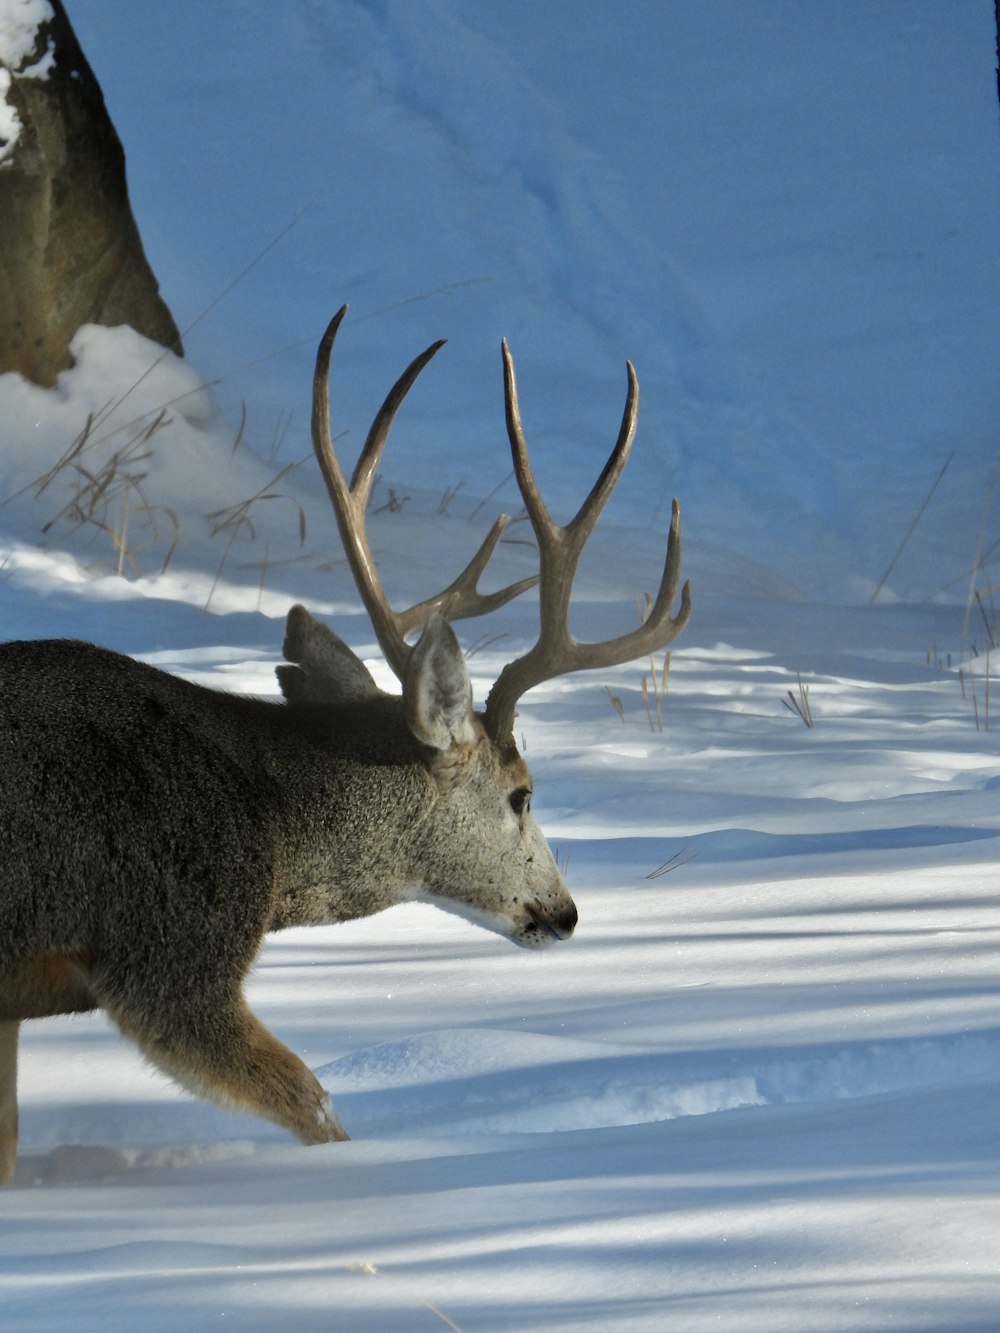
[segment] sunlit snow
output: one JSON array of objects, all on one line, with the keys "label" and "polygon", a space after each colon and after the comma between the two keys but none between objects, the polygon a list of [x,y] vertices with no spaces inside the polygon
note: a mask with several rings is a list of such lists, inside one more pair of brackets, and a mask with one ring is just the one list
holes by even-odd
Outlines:
[{"label": "sunlit snow", "polygon": [[[353,1141],[305,1150],[265,1123],[221,1112],[166,1083],[100,1015],[27,1023],[21,1056],[22,1154],[16,1186],[0,1198],[0,1327],[6,1330],[336,1329],[349,1333],[545,1330],[990,1330],[1000,1301],[1000,895],[1000,726],[989,568],[970,574],[995,537],[1000,158],[993,7],[987,3],[694,0],[309,3],[73,1],[69,11],[125,145],[139,226],[190,355],[183,363],[127,330],[83,329],[54,391],[0,376],[0,591],[5,637],[85,636],[220,689],[275,695],[284,612],[299,599],[336,625],[387,688],[393,685],[349,582],[308,443],[311,356],[328,317],[351,301],[332,367],[335,429],[348,464],[388,388],[412,356],[440,335],[451,339],[399,413],[373,506],[372,537],[393,600],[412,602],[450,581],[500,510],[519,511],[505,448],[498,348],[504,334],[516,353],[526,429],[542,488],[561,518],[585,496],[618,431],[629,356],[643,386],[635,455],[580,574],[573,629],[585,639],[627,631],[658,578],[671,496],[681,497],[695,615],[672,653],[660,729],[641,696],[649,661],[547,683],[521,701],[517,735],[534,775],[536,809],[580,906],[577,935],[536,957],[426,905],[268,939],[248,986],[251,1005],[327,1086]],[[484,625],[460,626],[478,703],[505,661],[532,641],[537,613],[529,598]],[[867,605],[950,451],[956,456],[874,606]],[[531,545],[516,539],[497,551],[495,584],[533,572]]]}]

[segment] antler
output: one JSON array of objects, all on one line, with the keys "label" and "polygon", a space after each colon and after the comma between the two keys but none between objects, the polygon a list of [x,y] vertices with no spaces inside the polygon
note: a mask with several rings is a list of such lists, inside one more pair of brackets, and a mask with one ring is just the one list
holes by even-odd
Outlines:
[{"label": "antler", "polygon": [[643,624],[633,631],[600,643],[579,643],[569,633],[568,614],[573,582],[581,552],[626,464],[636,429],[639,387],[633,365],[627,362],[628,392],[618,439],[604,469],[575,517],[564,527],[553,522],[538,491],[530,464],[520,416],[513,362],[505,339],[502,346],[504,369],[506,423],[517,480],[538,543],[540,558],[540,631],[537,643],[524,655],[505,666],[487,699],[485,722],[488,733],[497,741],[511,734],[517,700],[530,688],[545,680],[577,670],[617,665],[662,648],[679,634],[689,619],[691,604],[689,581],[684,584],[678,614],[671,616],[680,576],[681,548],[680,509],[674,499],[664,568],[658,593]]},{"label": "antler", "polygon": [[481,594],[476,585],[510,518],[501,514],[468,565],[446,589],[403,612],[394,612],[388,603],[367,537],[366,512],[378,466],[395,414],[421,371],[443,345],[444,339],[433,344],[412,361],[391,389],[374,420],[348,486],[333,448],[330,423],[329,376],[332,347],[347,310],[345,304],[331,321],[318,347],[313,387],[312,436],[315,453],[328,490],[352,574],[386,660],[397,676],[402,680],[411,648],[405,641],[405,634],[423,627],[434,611],[440,611],[450,620],[487,614],[539,582],[537,576],[522,580],[491,594]]}]

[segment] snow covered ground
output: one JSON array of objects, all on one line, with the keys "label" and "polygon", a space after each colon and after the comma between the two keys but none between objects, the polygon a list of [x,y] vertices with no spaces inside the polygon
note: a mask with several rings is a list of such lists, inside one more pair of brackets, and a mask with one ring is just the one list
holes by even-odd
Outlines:
[{"label": "snow covered ground", "polygon": [[[180,1327],[414,1329],[441,1327],[428,1302],[462,1329],[993,1329],[997,1303],[1000,906],[997,893],[1000,762],[993,733],[977,729],[954,672],[925,665],[926,646],[946,633],[953,612],[859,611],[831,623],[827,611],[709,599],[672,663],[664,733],[651,732],[639,699],[639,667],[540,688],[522,711],[542,822],[563,859],[582,914],[577,937],[547,954],[528,956],[430,908],[401,908],[369,921],[272,937],[249,987],[254,1008],[320,1073],[355,1141],[307,1151],[267,1126],[196,1103],[168,1085],[98,1016],[28,1024],[22,1060],[24,1156],[17,1188],[2,1199],[0,1261],[5,1328]],[[176,648],[167,664],[228,688],[263,690],[275,655],[259,649],[266,628],[213,619],[223,651]],[[152,612],[163,635],[183,641],[188,609],[149,601],[107,604],[134,630]],[[811,693],[811,731],[780,703],[798,668]],[[474,656],[477,681],[488,682],[501,656]],[[604,683],[624,702],[624,723],[606,700]]]},{"label": "snow covered ground", "polygon": [[[1000,1296],[999,699],[988,700],[990,599],[965,607],[977,542],[992,543],[991,467],[995,451],[998,141],[989,4],[516,4],[403,3],[175,4],[155,10],[77,0],[70,11],[126,143],[140,226],[182,324],[321,189],[308,214],[187,340],[193,366],[220,384],[212,401],[192,368],[166,361],[139,383],[155,352],[129,333],[81,332],[77,364],[48,395],[0,376],[0,595],[4,637],[83,635],[225,689],[273,694],[283,612],[299,598],[329,617],[387,680],[345,577],[310,463],[270,480],[304,455],[311,346],[340,299],[354,302],[334,361],[335,415],[349,456],[386,387],[411,355],[443,332],[454,337],[400,414],[382,484],[412,499],[371,521],[388,586],[401,602],[439,586],[513,494],[504,483],[496,341],[511,337],[542,486],[565,508],[585,492],[616,432],[626,354],[638,363],[644,399],[636,454],[577,590],[581,636],[631,627],[636,597],[656,581],[669,495],[683,499],[696,614],[672,656],[662,733],[650,727],[639,692],[644,663],[538,687],[518,719],[544,825],[582,912],[574,940],[534,956],[428,907],[269,939],[250,984],[252,1006],[328,1085],[354,1141],[304,1150],[267,1125],[195,1102],[154,1073],[99,1015],[27,1024],[22,1045],[22,1158],[16,1187],[0,1196],[0,1329],[116,1329],[491,1330],[995,1330]],[[504,639],[475,650],[479,627],[463,628],[479,701],[505,659],[531,639],[529,602],[500,617]],[[957,457],[878,605],[865,605],[950,448]],[[532,552],[514,543],[498,552],[497,582],[526,572]],[[39,490],[92,412],[91,443]],[[240,379],[227,368],[304,341]],[[807,686],[813,727],[783,704]],[[247,399],[246,439],[232,453],[240,396]]]}]

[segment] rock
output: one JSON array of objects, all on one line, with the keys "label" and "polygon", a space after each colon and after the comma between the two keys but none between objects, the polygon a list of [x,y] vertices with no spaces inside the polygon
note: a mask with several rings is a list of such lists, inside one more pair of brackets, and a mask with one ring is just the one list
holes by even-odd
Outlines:
[{"label": "rock", "polygon": [[73,363],[68,343],[82,324],[127,325],[182,355],[180,336],[145,255],[128,197],[123,148],[107,112],[100,86],[84,56],[60,0],[30,0],[22,12],[43,17],[37,28],[22,21],[21,46],[9,36],[0,55],[0,373],[16,370],[39,385],[52,385],[58,372]]}]

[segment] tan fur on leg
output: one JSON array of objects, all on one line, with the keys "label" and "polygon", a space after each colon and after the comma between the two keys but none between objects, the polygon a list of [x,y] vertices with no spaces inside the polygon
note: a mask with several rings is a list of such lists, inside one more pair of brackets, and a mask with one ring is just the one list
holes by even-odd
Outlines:
[{"label": "tan fur on leg", "polygon": [[260,1115],[289,1130],[304,1143],[313,1144],[349,1139],[326,1093],[309,1069],[256,1018],[241,999],[229,1012],[218,1012],[213,1018],[211,1035],[179,1041],[178,1033],[191,1031],[183,1022],[172,1024],[167,1035],[149,1035],[138,1029],[125,1016],[112,1012],[112,1016],[155,1065],[192,1091],[230,1109]]},{"label": "tan fur on leg", "polygon": [[14,1176],[18,1131],[17,1080],[17,1055],[19,1022],[1,1022],[0,1027],[0,1185],[10,1184]]}]

